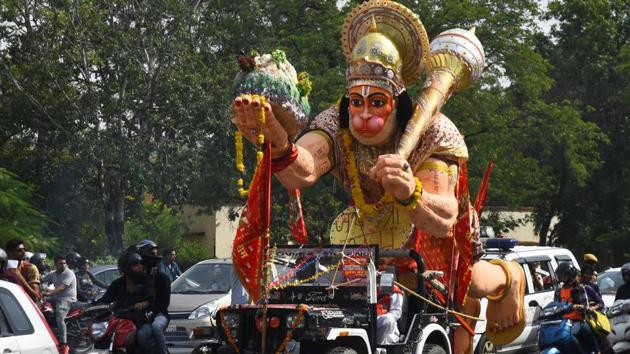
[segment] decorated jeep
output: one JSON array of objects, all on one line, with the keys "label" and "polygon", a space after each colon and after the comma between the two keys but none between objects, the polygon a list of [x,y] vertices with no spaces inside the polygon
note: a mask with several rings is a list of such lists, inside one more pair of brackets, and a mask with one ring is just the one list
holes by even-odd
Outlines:
[{"label": "decorated jeep", "polygon": [[[391,268],[383,272],[377,272],[377,264],[385,258],[412,258],[418,265],[418,274],[426,274],[422,258],[415,251],[398,249],[380,249],[374,245],[367,246],[351,245],[330,245],[326,246],[280,246],[273,249],[270,258],[270,278],[267,305],[236,305],[219,310],[216,315],[218,343],[215,349],[219,353],[357,353],[451,353],[451,340],[449,336],[449,318],[444,311],[440,311],[413,296],[405,296],[402,315],[398,321],[399,339],[396,343],[384,345],[377,344],[377,306],[378,296],[393,291],[395,272]],[[422,296],[427,294],[424,277],[418,276],[415,292]]]}]

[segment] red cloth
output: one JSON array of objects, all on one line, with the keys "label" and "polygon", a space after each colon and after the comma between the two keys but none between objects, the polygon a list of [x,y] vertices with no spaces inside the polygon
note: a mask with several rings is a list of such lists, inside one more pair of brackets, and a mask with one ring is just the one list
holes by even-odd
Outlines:
[{"label": "red cloth", "polygon": [[301,193],[300,189],[296,189],[289,192],[289,210],[290,214],[289,225],[292,235],[295,241],[300,244],[308,244],[308,238],[306,226],[303,215],[303,211],[301,203]]},{"label": "red cloth", "polygon": [[243,285],[248,292],[252,300],[257,301],[261,298],[262,276],[262,268],[268,252],[268,232],[270,221],[271,179],[271,168],[270,147],[268,142],[263,158],[257,168],[251,184],[247,202],[241,216],[238,229],[234,240],[232,257],[234,266],[240,278]]},{"label": "red cloth", "polygon": [[136,328],[134,323],[130,320],[113,317],[108,321],[108,325],[103,337],[108,337],[115,333],[113,348],[127,348],[132,346],[135,340]]},{"label": "red cloth", "polygon": [[[450,291],[449,295],[459,304],[463,304],[471,278],[473,262],[472,228],[470,214],[472,207],[468,187],[467,167],[465,161],[460,167],[456,195],[459,205],[459,212],[458,219],[452,230],[454,237],[435,237],[421,230],[416,229],[415,237],[411,237],[407,247],[414,249],[423,256],[427,270],[437,270],[445,272],[442,281],[450,289],[456,288],[455,292]],[[455,277],[451,276],[454,271]]]},{"label": "red cloth", "polygon": [[[377,303],[377,315],[382,315],[388,313],[391,305],[391,294],[385,294],[381,296],[379,293],[379,297]],[[393,289],[393,293],[398,293],[402,295],[404,295],[404,293],[398,286],[394,285]]]}]

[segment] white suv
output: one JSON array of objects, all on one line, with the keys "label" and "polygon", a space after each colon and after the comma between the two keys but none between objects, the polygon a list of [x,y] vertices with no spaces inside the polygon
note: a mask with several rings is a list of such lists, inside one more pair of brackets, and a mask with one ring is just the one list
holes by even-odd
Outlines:
[{"label": "white suv", "polygon": [[[485,337],[486,321],[478,321],[475,330],[476,334],[473,341],[473,346],[476,354],[512,353],[524,351],[535,351],[537,347],[538,325],[533,324],[533,320],[538,309],[545,306],[553,300],[554,292],[559,286],[559,282],[554,271],[560,262],[569,261],[579,269],[579,265],[573,254],[565,248],[533,246],[516,246],[516,241],[512,239],[491,238],[485,241],[485,249],[486,253],[482,259],[502,258],[508,261],[516,261],[523,266],[527,283],[526,286],[524,307],[526,325],[524,330],[516,340],[505,346],[496,347]],[[487,299],[481,299],[481,313],[485,314]]]},{"label": "white suv", "polygon": [[0,353],[43,354],[55,354],[59,353],[57,340],[38,309],[21,287],[12,283],[4,281],[0,281]]}]

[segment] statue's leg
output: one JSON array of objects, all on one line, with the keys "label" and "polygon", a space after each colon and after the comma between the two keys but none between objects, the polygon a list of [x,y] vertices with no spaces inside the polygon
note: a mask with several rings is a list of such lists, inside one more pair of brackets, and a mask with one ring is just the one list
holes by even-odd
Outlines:
[{"label": "statue's leg", "polygon": [[[461,326],[456,329],[454,336],[454,354],[472,354],[473,350],[472,345],[473,336],[472,336],[465,330],[463,326]],[[478,299],[474,298],[468,297],[465,304],[463,308],[464,313],[471,316],[478,317],[480,312],[480,303]],[[477,321],[467,319],[466,322],[474,329]]]},{"label": "statue's leg", "polygon": [[476,298],[488,297],[488,304],[486,314],[487,321],[486,326],[486,335],[494,344],[501,345],[511,342],[519,336],[524,326],[524,290],[525,282],[523,269],[518,263],[499,260],[493,260],[497,264],[484,261],[479,261],[474,264],[470,286],[468,292],[468,296]]}]

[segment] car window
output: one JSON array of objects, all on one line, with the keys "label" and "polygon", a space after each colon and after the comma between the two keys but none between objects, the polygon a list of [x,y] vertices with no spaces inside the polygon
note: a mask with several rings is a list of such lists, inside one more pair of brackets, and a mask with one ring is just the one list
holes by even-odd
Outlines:
[{"label": "car window", "polygon": [[557,289],[557,282],[555,277],[552,271],[551,262],[548,260],[542,260],[540,261],[532,261],[528,262],[529,269],[532,279],[532,283],[534,292],[542,292]]},{"label": "car window", "polygon": [[231,287],[234,278],[231,264],[209,264],[198,264],[189,269],[172,284],[171,289],[172,293],[228,293]]},{"label": "car window", "polygon": [[120,277],[119,273],[117,269],[109,269],[111,270],[106,270],[99,273],[94,276],[100,281],[108,285],[110,285],[113,281],[119,277]]},{"label": "car window", "polygon": [[615,295],[617,290],[624,282],[620,271],[607,271],[598,275],[597,280],[597,284],[599,287],[602,294]]},{"label": "car window", "polygon": [[0,289],[0,308],[8,321],[9,329],[12,335],[25,335],[34,333],[34,329],[22,307],[12,293],[6,289]]}]

